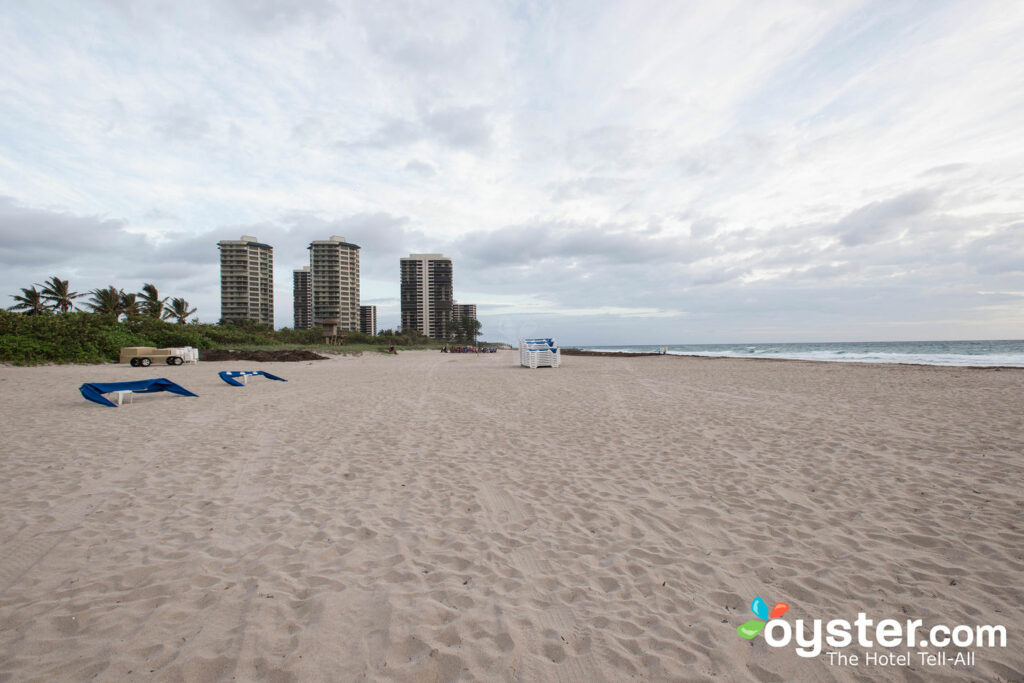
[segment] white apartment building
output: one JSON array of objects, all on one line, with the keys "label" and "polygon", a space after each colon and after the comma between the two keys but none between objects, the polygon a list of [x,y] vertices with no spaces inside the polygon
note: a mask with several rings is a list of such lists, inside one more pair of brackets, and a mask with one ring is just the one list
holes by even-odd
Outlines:
[{"label": "white apartment building", "polygon": [[316,240],[309,244],[312,299],[312,325],[321,326],[329,322],[337,325],[338,329],[356,331],[360,330],[360,295],[359,246],[346,242],[344,237],[332,236],[329,240]]},{"label": "white apartment building", "polygon": [[221,317],[222,321],[251,320],[274,327],[273,296],[273,248],[269,245],[260,243],[256,236],[243,236],[238,240],[223,240],[219,242],[221,273]]}]

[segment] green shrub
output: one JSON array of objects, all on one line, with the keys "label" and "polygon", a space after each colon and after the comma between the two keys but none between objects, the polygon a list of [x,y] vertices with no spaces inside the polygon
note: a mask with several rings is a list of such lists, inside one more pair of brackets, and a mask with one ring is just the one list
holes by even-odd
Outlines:
[{"label": "green shrub", "polygon": [[[81,312],[61,313],[46,315],[26,315],[0,310],[0,360],[17,364],[60,363],[93,363],[118,360],[121,348],[127,346],[175,347],[190,346],[202,349],[249,347],[270,348],[284,346],[321,346],[323,331],[319,328],[301,330],[283,329],[275,332],[267,326],[245,321],[224,325],[190,323],[183,325],[141,315],[119,323],[113,316]],[[350,344],[360,350],[388,346],[435,348],[441,344],[413,330],[399,333],[382,334],[375,337],[352,331],[346,337],[344,346],[331,348],[344,352]]]},{"label": "green shrub", "polygon": [[345,344],[366,344],[375,342],[374,337],[358,331],[350,331],[345,338]]},{"label": "green shrub", "polygon": [[318,327],[314,327],[309,329],[298,329],[284,328],[275,332],[274,336],[277,341],[287,344],[305,344],[309,345],[322,343],[322,328]]},{"label": "green shrub", "polygon": [[0,311],[0,360],[19,364],[54,363],[77,363],[100,362],[107,360],[117,361],[121,346],[142,346],[153,345],[151,340],[133,332],[123,324],[115,322],[108,316],[77,312],[38,316],[29,316]]}]

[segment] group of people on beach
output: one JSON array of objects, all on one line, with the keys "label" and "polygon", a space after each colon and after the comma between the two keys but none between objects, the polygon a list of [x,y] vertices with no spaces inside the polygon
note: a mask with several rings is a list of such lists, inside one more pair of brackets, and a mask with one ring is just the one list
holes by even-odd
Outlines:
[{"label": "group of people on beach", "polygon": [[457,346],[448,347],[450,346],[446,345],[441,348],[441,353],[496,353],[498,347]]}]

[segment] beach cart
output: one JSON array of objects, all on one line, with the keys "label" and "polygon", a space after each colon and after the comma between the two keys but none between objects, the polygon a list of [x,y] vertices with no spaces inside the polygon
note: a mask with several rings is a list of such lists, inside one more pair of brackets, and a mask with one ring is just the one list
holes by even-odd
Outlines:
[{"label": "beach cart", "polygon": [[185,363],[198,363],[198,350],[193,347],[158,348],[152,347],[123,347],[120,352],[119,363],[129,363],[132,367],[148,367],[154,363],[170,365],[181,365]]}]

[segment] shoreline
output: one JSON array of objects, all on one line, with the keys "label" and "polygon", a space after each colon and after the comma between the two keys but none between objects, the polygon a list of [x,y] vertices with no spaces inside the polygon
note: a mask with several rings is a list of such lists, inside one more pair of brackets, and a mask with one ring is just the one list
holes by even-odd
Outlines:
[{"label": "shoreline", "polygon": [[1024,371],[1024,366],[947,365],[943,364],[924,363],[862,361],[810,359],[768,357],[720,356],[693,354],[669,353],[594,351],[568,347],[560,349],[560,353],[567,356],[591,357],[671,357],[712,360],[771,361],[795,362],[836,365],[861,366],[894,366],[940,368],[980,370],[1011,370]]}]

